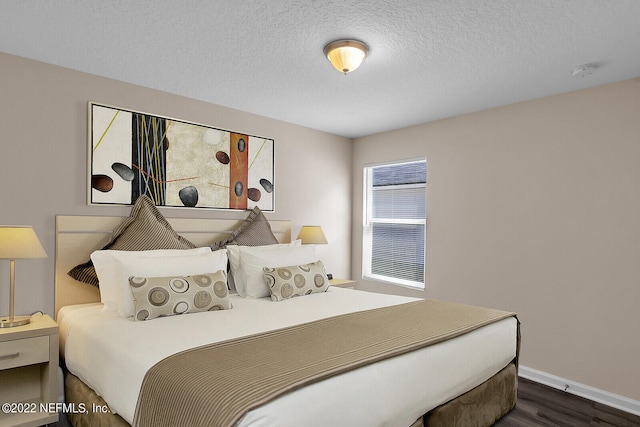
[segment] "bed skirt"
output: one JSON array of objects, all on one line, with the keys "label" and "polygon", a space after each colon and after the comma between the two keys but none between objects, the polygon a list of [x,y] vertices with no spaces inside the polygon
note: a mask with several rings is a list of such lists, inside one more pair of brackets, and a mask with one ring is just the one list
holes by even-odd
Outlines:
[{"label": "bed skirt", "polygon": [[[506,367],[485,382],[464,394],[434,409],[417,420],[410,427],[429,427],[442,426],[463,427],[475,426],[479,427],[490,426],[507,413],[515,406],[517,393],[517,376],[515,364],[511,363]],[[67,403],[74,403],[77,408],[81,402],[88,411],[81,413],[67,413],[70,422],[75,427],[105,427],[109,426],[120,427],[130,426],[123,418],[116,414],[96,412],[90,409],[94,407],[106,407],[106,402],[88,386],[75,376],[67,372],[65,376],[65,398]]]},{"label": "bed skirt", "polygon": [[106,407],[106,402],[92,389],[77,377],[68,372],[65,372],[65,402],[76,408],[82,407],[81,404],[86,408],[86,411],[75,411],[67,414],[69,420],[72,426],[77,427],[129,427],[129,424],[123,418],[116,414],[109,412],[104,413],[92,410],[93,407]]},{"label": "bed skirt", "polygon": [[517,373],[515,364],[511,363],[488,380],[464,394],[428,412],[424,417],[424,427],[433,427],[440,426],[455,427],[490,426],[514,408],[517,400]]}]

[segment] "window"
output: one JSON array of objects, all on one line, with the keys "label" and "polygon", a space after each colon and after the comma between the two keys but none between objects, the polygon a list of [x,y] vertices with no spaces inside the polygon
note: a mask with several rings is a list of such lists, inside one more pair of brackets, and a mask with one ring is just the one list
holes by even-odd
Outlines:
[{"label": "window", "polygon": [[365,167],[364,172],[364,187],[363,266],[363,278],[380,280],[411,287],[424,288],[425,268],[426,200],[426,160],[421,160]]}]

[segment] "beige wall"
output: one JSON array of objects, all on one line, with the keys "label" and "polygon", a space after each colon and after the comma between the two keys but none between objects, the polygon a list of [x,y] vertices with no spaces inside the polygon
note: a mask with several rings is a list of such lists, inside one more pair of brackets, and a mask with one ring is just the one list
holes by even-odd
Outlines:
[{"label": "beige wall", "polygon": [[[17,262],[17,312],[53,311],[54,219],[56,214],[127,215],[130,208],[86,206],[86,105],[89,100],[273,138],[276,143],[276,212],[267,214],[270,219],[292,219],[294,235],[303,224],[321,224],[331,244],[318,247],[319,254],[336,277],[359,277],[361,271],[362,165],[423,156],[428,159],[427,293],[417,292],[360,280],[363,289],[418,295],[495,307],[518,312],[523,331],[522,364],[640,401],[639,342],[636,329],[640,322],[640,261],[640,79],[537,100],[358,139],[352,147],[347,139],[239,111],[0,53],[0,224],[33,224],[50,258]],[[162,209],[166,216],[244,218],[240,212]],[[0,262],[0,316],[8,313],[8,262]],[[349,261],[352,236],[354,252]]]},{"label": "beige wall", "polygon": [[[361,277],[362,166],[371,163],[426,156],[428,169],[427,200],[427,291],[419,294],[432,298],[484,305],[517,312],[522,323],[522,365],[640,401],[640,343],[638,332],[640,324],[640,125],[640,79],[618,83],[508,106],[358,139],[354,142],[353,253],[353,277]],[[394,292],[397,288],[360,280],[360,288]]]},{"label": "beige wall", "polygon": [[[323,226],[329,245],[317,247],[317,253],[336,277],[350,277],[351,158],[352,146],[348,139],[227,108],[0,53],[0,224],[32,224],[49,256],[48,260],[19,260],[16,264],[16,313],[29,313],[40,310],[53,315],[54,299],[55,214],[103,215],[128,215],[131,208],[87,206],[87,102],[92,101],[142,111],[272,138],[275,142],[275,160],[276,212],[265,214],[270,219],[288,219],[292,221],[292,233],[295,237],[303,224],[317,224]],[[162,208],[162,213],[168,217],[188,217],[245,218],[247,212]],[[0,261],[0,315],[8,315],[8,261]]]}]

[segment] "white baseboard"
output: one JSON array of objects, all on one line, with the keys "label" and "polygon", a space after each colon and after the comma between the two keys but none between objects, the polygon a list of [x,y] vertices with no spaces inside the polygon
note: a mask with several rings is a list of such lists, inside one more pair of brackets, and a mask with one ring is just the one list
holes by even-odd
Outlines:
[{"label": "white baseboard", "polygon": [[585,398],[635,415],[640,416],[640,401],[635,400],[586,385],[570,380],[520,365],[518,369],[518,375],[526,379]]}]

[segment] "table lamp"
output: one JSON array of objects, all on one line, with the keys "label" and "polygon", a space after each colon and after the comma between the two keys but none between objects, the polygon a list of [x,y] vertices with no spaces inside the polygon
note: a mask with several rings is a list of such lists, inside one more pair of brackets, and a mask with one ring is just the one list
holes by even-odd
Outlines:
[{"label": "table lamp", "polygon": [[297,238],[303,244],[326,244],[328,243],[321,226],[312,226],[306,225],[301,228]]},{"label": "table lamp", "polygon": [[[310,225],[304,225],[301,229],[297,237],[298,240],[301,240],[301,244],[327,244],[328,242],[321,227],[322,226]],[[333,278],[331,273],[326,275],[330,280]]]},{"label": "table lamp", "polygon": [[14,309],[15,277],[15,259],[40,258],[46,258],[47,256],[32,227],[30,226],[14,226],[0,225],[0,259],[10,259],[10,305],[9,316],[0,318],[0,328],[5,328],[18,326],[30,323],[30,316],[14,316]]}]

